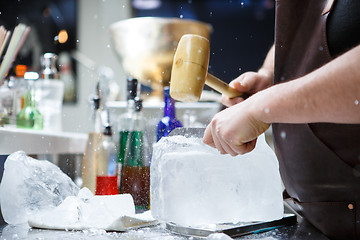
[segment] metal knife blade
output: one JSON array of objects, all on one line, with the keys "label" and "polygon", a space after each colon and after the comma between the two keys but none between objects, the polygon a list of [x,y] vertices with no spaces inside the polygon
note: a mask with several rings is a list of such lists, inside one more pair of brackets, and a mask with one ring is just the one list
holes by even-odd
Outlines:
[{"label": "metal knife blade", "polygon": [[176,128],[170,132],[169,136],[173,136],[180,135],[187,137],[195,137],[202,138],[204,134],[205,130],[205,128],[186,128],[180,127],[182,128]]}]

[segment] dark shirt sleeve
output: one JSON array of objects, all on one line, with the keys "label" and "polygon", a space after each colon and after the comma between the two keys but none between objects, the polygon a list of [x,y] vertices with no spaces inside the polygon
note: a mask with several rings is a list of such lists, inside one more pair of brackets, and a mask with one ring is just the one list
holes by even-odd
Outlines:
[{"label": "dark shirt sleeve", "polygon": [[338,0],[334,2],[334,6],[332,10],[329,14],[327,24],[327,37],[329,49],[332,56],[335,57],[339,55],[360,44],[360,0]]}]

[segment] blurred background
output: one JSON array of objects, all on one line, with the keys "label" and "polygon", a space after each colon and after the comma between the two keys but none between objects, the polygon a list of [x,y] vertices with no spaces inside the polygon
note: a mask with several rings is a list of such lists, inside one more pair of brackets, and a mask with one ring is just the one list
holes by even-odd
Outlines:
[{"label": "blurred background", "polygon": [[[106,78],[109,91],[108,101],[113,103],[110,107],[115,115],[126,108],[127,86],[127,76],[115,51],[109,28],[111,24],[126,19],[138,17],[160,17],[197,20],[212,25],[212,31],[210,37],[210,59],[209,72],[226,82],[230,81],[246,71],[255,71],[260,67],[267,52],[273,43],[274,33],[274,0],[179,0],[175,1],[165,0],[35,0],[31,1],[21,0],[1,0],[0,5],[0,24],[11,31],[20,23],[30,26],[31,30],[13,65],[22,64],[28,66],[28,71],[41,72],[40,57],[49,51],[59,56],[60,66],[66,66],[67,76],[71,87],[65,85],[65,89],[72,89],[65,99],[62,108],[62,131],[76,133],[87,133],[92,123],[89,119],[92,112],[92,106],[89,100],[95,93],[96,85],[100,78]],[[178,109],[177,116],[181,121],[184,111],[188,108],[192,108],[200,119],[203,115],[202,123],[207,123],[218,109],[218,105],[186,106]],[[75,159],[65,156],[66,161],[58,161],[60,167],[74,179],[80,173],[75,171],[80,165],[82,154],[78,154]],[[146,123],[155,126],[163,113],[160,105],[147,105],[145,98],[144,105],[145,116],[150,116]],[[4,149],[0,156],[0,180],[3,172],[3,164],[10,150]],[[85,137],[81,136],[77,139],[83,145]],[[142,90],[146,92],[150,87],[142,85]],[[153,128],[149,133],[154,136]],[[59,67],[59,73],[64,70]]]},{"label": "blurred background", "polygon": [[[223,80],[229,82],[243,72],[256,70],[260,67],[265,56],[273,41],[274,21],[274,0],[210,0],[206,1],[186,0],[171,1],[167,0],[51,0],[19,1],[5,0],[0,2],[0,25],[4,25],[8,29],[12,29],[19,23],[24,23],[31,27],[30,35],[18,55],[15,64],[26,64],[30,69],[36,71],[40,70],[40,56],[47,52],[51,52],[70,56],[71,68],[74,79],[74,90],[73,97],[65,100],[63,108],[63,131],[86,132],[88,128],[86,124],[89,109],[88,96],[93,93],[98,76],[96,69],[92,69],[83,62],[88,60],[97,66],[105,66],[113,71],[112,80],[117,86],[111,100],[119,100],[124,101],[126,97],[126,75],[114,51],[108,27],[113,23],[127,18],[151,16],[156,17],[174,17],[182,19],[192,19],[211,24],[214,29],[210,36],[211,48],[209,72]],[[74,55],[78,59],[82,56],[83,64],[75,60]]]}]

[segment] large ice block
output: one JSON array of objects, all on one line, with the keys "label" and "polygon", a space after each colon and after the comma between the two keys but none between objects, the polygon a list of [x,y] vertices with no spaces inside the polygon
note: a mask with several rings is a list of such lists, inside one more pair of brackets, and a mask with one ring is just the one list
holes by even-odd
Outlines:
[{"label": "large ice block", "polygon": [[283,214],[282,188],[277,158],[272,150],[265,141],[265,136],[261,135],[254,150],[250,153],[234,157],[227,155],[222,155],[216,150],[202,143],[202,139],[182,136],[175,136],[163,138],[154,145],[151,167],[151,209],[153,217],[161,221],[172,222],[184,226],[197,226],[209,224],[260,221],[267,221],[282,218]]}]

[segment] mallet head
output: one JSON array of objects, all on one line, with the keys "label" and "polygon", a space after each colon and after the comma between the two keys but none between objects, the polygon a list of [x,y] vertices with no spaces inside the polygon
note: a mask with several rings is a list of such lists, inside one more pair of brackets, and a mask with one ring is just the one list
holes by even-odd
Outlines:
[{"label": "mallet head", "polygon": [[171,97],[177,100],[185,102],[195,102],[199,100],[204,86],[208,69],[210,52],[210,47],[209,40],[201,36],[193,34],[186,34],[180,39],[174,58],[171,75],[170,86],[170,93]]}]

